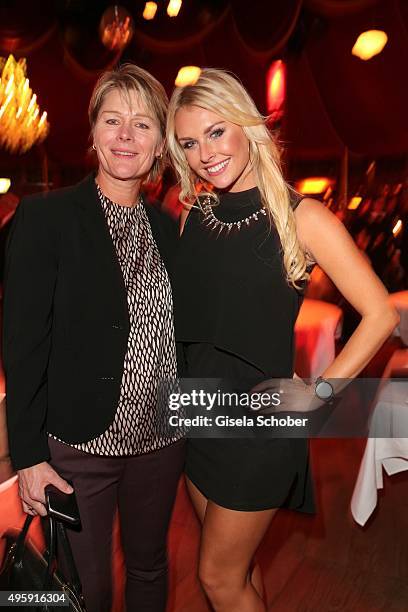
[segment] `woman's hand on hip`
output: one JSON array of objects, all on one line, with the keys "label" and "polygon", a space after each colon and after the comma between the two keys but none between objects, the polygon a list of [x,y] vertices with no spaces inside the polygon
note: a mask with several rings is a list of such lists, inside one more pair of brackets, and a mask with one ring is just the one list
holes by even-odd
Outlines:
[{"label": "woman's hand on hip", "polygon": [[[325,404],[315,394],[314,389],[314,385],[305,383],[300,377],[295,374],[294,378],[280,379],[269,379],[262,382],[251,389],[251,393],[258,393],[263,395],[265,400],[263,403],[264,409],[259,411],[265,414],[283,412],[295,412],[304,413],[313,411]],[[267,401],[268,394],[271,399],[269,406]]]},{"label": "woman's hand on hip", "polygon": [[58,474],[48,462],[43,462],[18,471],[19,495],[21,499],[24,512],[33,516],[38,515],[44,516],[47,514],[45,506],[45,486],[51,484],[63,492],[69,494],[73,492],[73,488],[62,478]]}]

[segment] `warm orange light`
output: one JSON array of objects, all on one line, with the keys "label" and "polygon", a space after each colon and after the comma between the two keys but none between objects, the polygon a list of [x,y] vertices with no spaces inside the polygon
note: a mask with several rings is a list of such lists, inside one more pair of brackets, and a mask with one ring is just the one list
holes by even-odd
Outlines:
[{"label": "warm orange light", "polygon": [[402,228],[403,224],[401,220],[402,219],[398,219],[398,220],[395,225],[392,231],[395,238],[398,234],[399,234]]},{"label": "warm orange light", "polygon": [[368,175],[374,171],[375,171],[376,167],[376,162],[374,161],[372,162],[371,162],[366,171],[366,175]]},{"label": "warm orange light", "polygon": [[8,178],[0,178],[0,194],[4,194],[8,192],[9,189],[11,184],[11,180]]},{"label": "warm orange light", "polygon": [[167,14],[171,17],[176,17],[178,14],[181,8],[182,2],[182,0],[170,0],[167,9]]},{"label": "warm orange light", "polygon": [[267,106],[268,112],[274,120],[279,119],[282,114],[285,97],[286,85],[286,66],[282,60],[277,60],[272,63],[267,74]]},{"label": "warm orange light", "polygon": [[100,38],[104,46],[110,50],[121,51],[128,45],[132,38],[134,33],[134,24],[132,16],[124,7],[115,4],[106,9],[102,16],[99,27]]},{"label": "warm orange light", "polygon": [[362,200],[362,197],[358,196],[353,196],[355,197],[352,197],[348,205],[348,209],[350,210],[354,210],[357,209],[360,204]]},{"label": "warm orange light", "polygon": [[274,97],[278,94],[282,87],[283,82],[283,78],[281,70],[277,70],[274,75],[271,81],[270,86],[270,92],[273,97]]},{"label": "warm orange light", "polygon": [[193,85],[198,79],[201,73],[201,69],[196,66],[183,66],[178,72],[177,76],[175,80],[175,85],[178,87],[183,87],[189,85]]},{"label": "warm orange light", "polygon": [[11,54],[7,60],[0,58],[0,144],[13,153],[23,153],[27,151],[36,143],[45,139],[49,130],[49,125],[46,119],[47,115],[44,111],[40,119],[36,93],[35,95],[29,86],[29,81],[26,77],[26,61],[23,57],[17,62]]},{"label": "warm orange light", "polygon": [[324,192],[333,182],[332,180],[326,177],[311,177],[298,181],[296,185],[296,190],[303,194],[320,194]]},{"label": "warm orange light", "polygon": [[384,31],[378,30],[369,30],[359,35],[352,49],[352,54],[363,60],[368,60],[381,52],[385,46],[388,40],[388,36]]},{"label": "warm orange light", "polygon": [[326,201],[329,199],[333,191],[332,187],[329,185],[325,192],[323,196],[323,200]]},{"label": "warm orange light", "polygon": [[157,11],[157,3],[152,1],[148,1],[150,2],[146,2],[144,9],[143,14],[144,19],[148,20],[152,20],[155,16]]}]

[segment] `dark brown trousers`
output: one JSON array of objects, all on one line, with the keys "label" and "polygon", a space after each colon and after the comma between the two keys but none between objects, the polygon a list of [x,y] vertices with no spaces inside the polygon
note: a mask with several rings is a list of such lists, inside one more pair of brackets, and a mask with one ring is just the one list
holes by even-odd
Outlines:
[{"label": "dark brown trousers", "polygon": [[126,568],[126,608],[128,612],[164,612],[167,598],[167,556],[166,537],[178,481],[184,465],[184,441],[180,441],[165,448],[145,455],[126,457],[104,457],[85,453],[49,438],[51,464],[63,478],[73,482],[81,518],[82,530],[67,529],[75,560],[81,580],[88,612],[109,612],[112,604],[112,533],[115,514],[119,512],[121,536]]}]

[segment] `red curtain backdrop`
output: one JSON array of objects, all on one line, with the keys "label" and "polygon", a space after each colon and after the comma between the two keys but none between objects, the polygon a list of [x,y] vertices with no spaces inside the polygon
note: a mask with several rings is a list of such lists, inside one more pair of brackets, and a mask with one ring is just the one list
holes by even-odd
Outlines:
[{"label": "red curtain backdrop", "polygon": [[[310,159],[339,157],[345,146],[352,152],[367,156],[400,155],[407,151],[407,130],[408,87],[404,69],[408,65],[407,4],[402,0],[277,0],[273,2],[234,0],[217,4],[217,9],[190,7],[187,2],[179,18],[170,21],[164,13],[154,25],[135,15],[135,36],[121,57],[122,61],[134,61],[152,72],[170,93],[179,67],[188,64],[223,67],[236,73],[249,90],[262,112],[266,112],[265,77],[272,59],[285,58],[288,67],[286,109],[281,135],[292,157]],[[54,12],[50,1],[48,11],[40,11],[30,3],[14,2],[14,11],[0,12],[0,54],[4,56],[12,49],[16,57],[27,56],[29,82],[38,96],[40,107],[48,111],[51,129],[45,145],[50,160],[62,164],[83,164],[88,145],[87,106],[93,86],[102,69],[109,67],[120,58],[106,51],[98,39],[98,14],[92,26],[72,22],[68,27]],[[359,33],[371,27],[380,27],[388,33],[389,41],[381,54],[365,63],[351,55],[351,49]],[[1,152],[0,159],[5,159],[5,153]],[[339,6],[344,8],[340,16]]]}]

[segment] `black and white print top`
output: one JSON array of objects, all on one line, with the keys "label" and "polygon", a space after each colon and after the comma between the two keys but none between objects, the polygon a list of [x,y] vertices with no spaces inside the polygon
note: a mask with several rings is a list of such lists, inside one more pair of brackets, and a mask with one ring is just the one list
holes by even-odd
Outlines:
[{"label": "black and white print top", "polygon": [[70,445],[84,452],[107,456],[122,456],[143,454],[165,447],[180,438],[181,434],[174,432],[174,437],[166,436],[163,419],[158,418],[158,382],[162,379],[175,381],[177,374],[177,369],[173,317],[173,306],[170,280],[152,234],[147,214],[141,200],[133,207],[118,205],[107,198],[98,186],[98,193],[123,275],[127,293],[130,327],[127,352],[125,357],[119,402],[113,422],[105,432],[90,441]]}]

